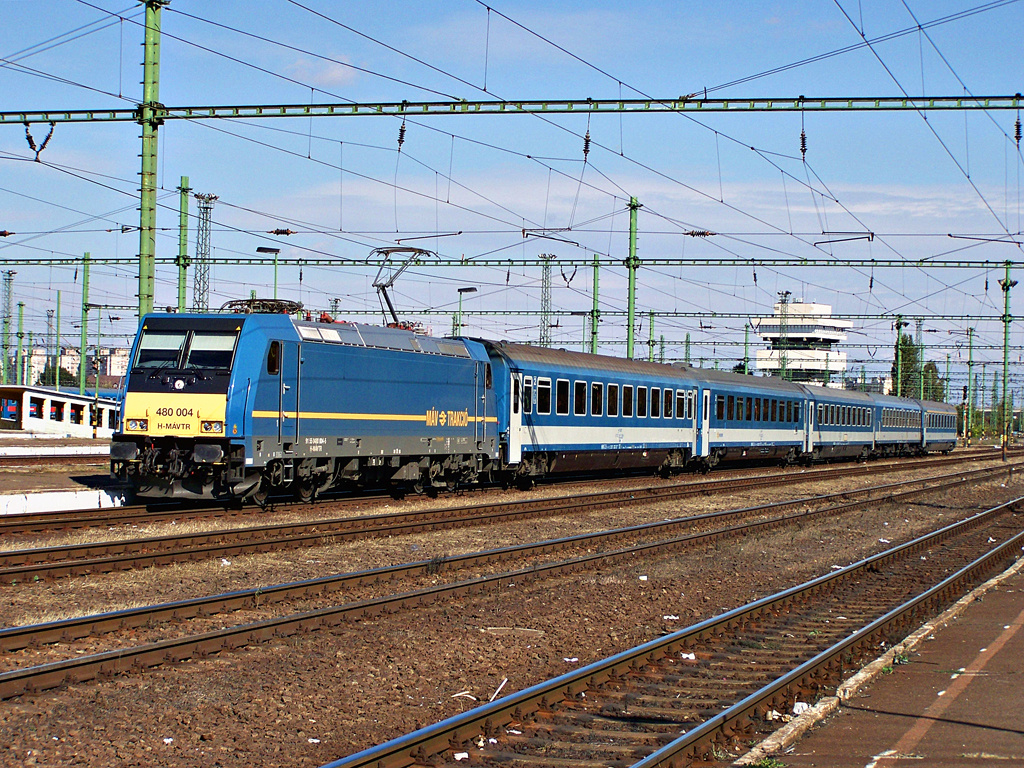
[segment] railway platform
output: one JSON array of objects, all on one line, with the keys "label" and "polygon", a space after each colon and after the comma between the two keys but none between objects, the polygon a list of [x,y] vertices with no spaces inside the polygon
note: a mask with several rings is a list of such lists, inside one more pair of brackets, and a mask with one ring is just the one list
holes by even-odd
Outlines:
[{"label": "railway platform", "polygon": [[826,701],[739,761],[748,765],[769,754],[789,768],[905,768],[911,766],[1024,766],[1024,560],[1003,574],[991,580],[914,635],[901,649],[897,647],[897,658],[878,660],[872,680],[859,689],[856,682],[838,697],[834,711],[814,726],[813,721],[833,707]]},{"label": "railway platform", "polygon": [[108,475],[109,440],[58,436],[34,436],[18,432],[0,432],[0,515],[30,512],[45,512],[93,507],[109,507],[123,504],[123,489]]}]

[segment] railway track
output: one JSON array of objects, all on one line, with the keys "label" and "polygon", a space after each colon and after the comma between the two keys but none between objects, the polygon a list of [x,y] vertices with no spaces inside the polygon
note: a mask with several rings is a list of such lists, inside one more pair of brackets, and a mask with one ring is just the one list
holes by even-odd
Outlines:
[{"label": "railway track", "polygon": [[[34,534],[93,528],[114,528],[150,525],[163,522],[244,517],[268,513],[255,507],[240,507],[221,504],[197,506],[176,502],[153,502],[146,504],[134,504],[111,508],[97,508],[41,513],[20,513],[0,516],[0,535]],[[999,455],[994,451],[957,453],[951,456],[830,466],[808,470],[774,471],[771,476],[801,479],[793,481],[809,481],[823,475],[831,477],[903,470],[909,467],[926,468],[990,460]],[[269,513],[294,509],[335,511],[353,506],[357,507],[385,495],[378,492],[360,495],[354,498],[325,497],[313,505],[305,502],[276,499]],[[724,477],[719,476],[686,481],[683,485],[706,488],[711,492],[737,479],[730,472]]]},{"label": "railway track", "polygon": [[1024,500],[1020,498],[801,585],[734,610],[394,740],[329,764],[326,768],[404,768],[411,765],[453,766],[471,757],[473,765],[587,767],[614,764],[643,768],[688,766],[714,760],[732,760],[799,703],[812,704],[819,695],[834,691],[844,675],[903,639],[909,631],[956,600],[974,586],[1020,558],[1024,535],[1012,510]]},{"label": "railway track", "polygon": [[[328,627],[361,618],[408,609],[459,596],[501,589],[502,584],[547,578],[642,557],[655,556],[694,545],[800,523],[816,516],[841,513],[878,499],[878,490],[885,499],[901,500],[962,485],[1004,470],[991,468],[967,477],[960,475],[912,489],[884,486],[829,498],[832,503],[815,510],[784,515],[794,502],[702,515],[478,553],[270,587],[24,627],[14,627],[0,631],[0,649],[8,651],[51,643],[66,643],[86,637],[169,621],[267,605],[302,597],[319,596],[353,586],[382,584],[397,579],[533,558],[532,564],[511,572],[499,573],[395,595],[364,599],[340,605],[186,637],[164,640],[133,648],[123,648],[0,674],[0,699],[135,668],[157,665],[262,642],[268,639]],[[542,555],[572,549],[587,551],[632,539],[631,546],[548,563],[535,562]],[[722,526],[673,538],[650,541],[651,537],[713,524]],[[754,522],[736,523],[752,515],[763,518]]]},{"label": "railway track", "polygon": [[[875,468],[862,465],[847,465],[813,472],[766,475],[608,491],[568,497],[555,497],[365,516],[359,516],[194,533],[0,552],[0,582],[14,583],[135,569],[146,567],[321,545],[329,538],[332,544],[372,537],[405,535],[470,525],[482,525],[566,514],[578,514],[614,506],[633,506],[673,500],[696,495],[759,488],[864,474]],[[1009,471],[1018,465],[999,466],[991,471]],[[790,503],[808,503],[805,498]]]}]

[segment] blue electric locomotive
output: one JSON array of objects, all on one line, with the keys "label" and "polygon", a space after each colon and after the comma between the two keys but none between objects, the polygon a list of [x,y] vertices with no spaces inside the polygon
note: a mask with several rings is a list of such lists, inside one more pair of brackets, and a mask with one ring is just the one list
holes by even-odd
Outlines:
[{"label": "blue electric locomotive", "polygon": [[122,407],[122,430],[114,436],[111,451],[112,473],[129,482],[138,495],[204,498],[264,498],[268,493],[290,490],[306,500],[330,486],[347,482],[366,485],[450,486],[475,481],[480,471],[498,456],[495,401],[486,351],[481,343],[459,339],[436,339],[404,330],[352,324],[299,321],[285,314],[209,315],[170,314],[144,316],[134,346]]},{"label": "blue electric locomotive", "polygon": [[406,329],[303,320],[284,314],[153,314],[142,318],[122,401],[122,426],[111,445],[111,471],[143,496],[262,500],[270,493],[289,492],[308,500],[327,488],[347,485],[388,487],[396,491],[450,488],[487,479],[528,486],[540,477],[564,472],[645,469],[667,474],[689,468],[706,471],[722,461],[761,459],[787,463],[952,450],[956,442],[956,412],[954,406],[796,384],[782,380],[468,338],[436,339]]}]

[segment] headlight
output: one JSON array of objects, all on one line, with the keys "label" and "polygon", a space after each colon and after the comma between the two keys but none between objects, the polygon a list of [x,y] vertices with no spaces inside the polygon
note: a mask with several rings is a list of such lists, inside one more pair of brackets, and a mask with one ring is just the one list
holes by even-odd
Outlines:
[{"label": "headlight", "polygon": [[205,433],[210,433],[221,434],[224,430],[224,423],[221,421],[203,421],[201,424],[201,431]]},{"label": "headlight", "polygon": [[127,423],[128,430],[137,431],[146,431],[148,428],[148,419],[130,419]]}]

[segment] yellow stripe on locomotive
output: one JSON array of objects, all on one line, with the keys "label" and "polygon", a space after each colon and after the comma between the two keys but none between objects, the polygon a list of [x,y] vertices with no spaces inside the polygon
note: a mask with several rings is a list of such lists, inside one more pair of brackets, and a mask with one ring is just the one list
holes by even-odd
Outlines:
[{"label": "yellow stripe on locomotive", "polygon": [[125,395],[123,429],[126,435],[148,436],[203,437],[225,436],[226,394],[201,394],[141,393],[128,391]]}]

